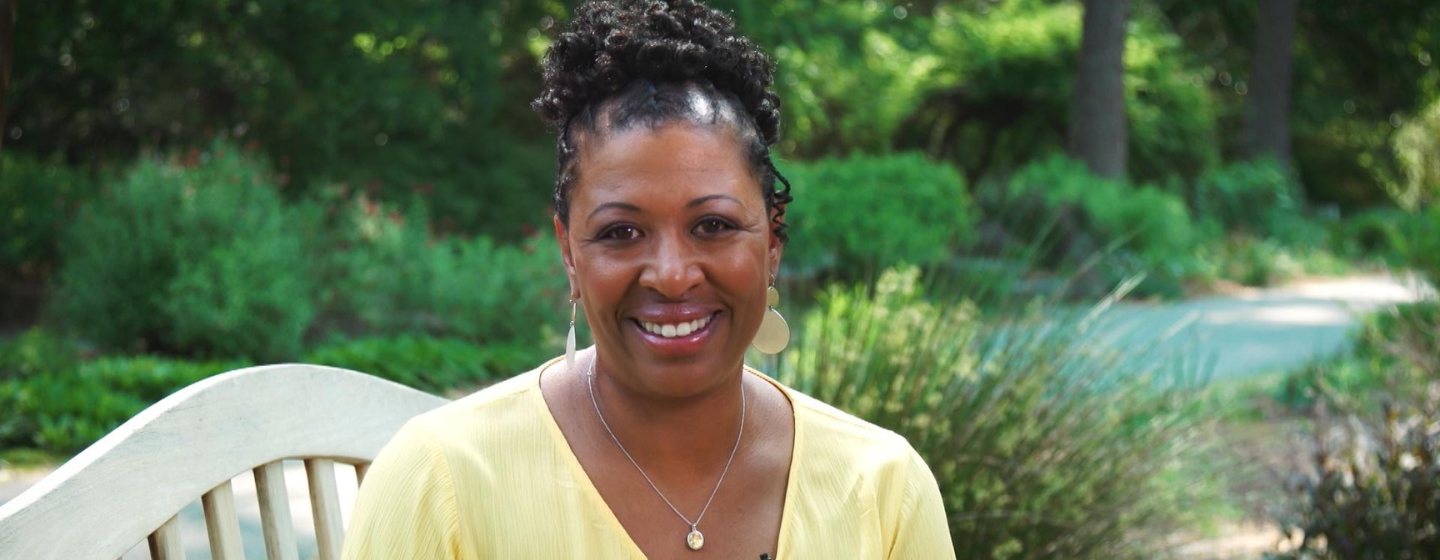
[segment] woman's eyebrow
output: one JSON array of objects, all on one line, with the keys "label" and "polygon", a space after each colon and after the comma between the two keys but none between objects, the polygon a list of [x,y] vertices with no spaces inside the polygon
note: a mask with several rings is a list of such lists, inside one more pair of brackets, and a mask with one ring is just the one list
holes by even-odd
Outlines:
[{"label": "woman's eyebrow", "polygon": [[630,212],[638,213],[643,212],[641,208],[632,204],[621,202],[609,202],[600,205],[594,209],[587,219],[592,219],[597,214],[607,209],[614,208]]},{"label": "woman's eyebrow", "polygon": [[687,204],[687,208],[692,208],[703,204],[712,200],[721,199],[729,200],[743,207],[744,205],[740,200],[732,196],[723,194],[714,194],[695,198]]}]

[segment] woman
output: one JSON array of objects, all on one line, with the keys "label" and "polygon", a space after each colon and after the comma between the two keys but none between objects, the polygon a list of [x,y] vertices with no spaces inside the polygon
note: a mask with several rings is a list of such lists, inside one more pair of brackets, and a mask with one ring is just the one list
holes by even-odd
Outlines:
[{"label": "woman", "polygon": [[360,492],[345,549],[347,559],[637,559],[641,558],[910,559],[954,558],[935,478],[904,439],[782,386],[742,364],[747,345],[776,352],[789,336],[770,299],[786,236],[782,218],[789,196],[768,155],[777,138],[779,118],[770,62],[750,41],[733,33],[730,18],[690,0],[585,4],[545,57],[545,88],[533,107],[559,131],[554,225],[574,300],[582,307],[597,344],[410,421],[375,460]]}]

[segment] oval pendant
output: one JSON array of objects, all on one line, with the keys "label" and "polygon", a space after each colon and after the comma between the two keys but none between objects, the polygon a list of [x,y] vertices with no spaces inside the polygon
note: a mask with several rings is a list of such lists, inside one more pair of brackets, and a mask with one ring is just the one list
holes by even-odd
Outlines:
[{"label": "oval pendant", "polygon": [[704,541],[704,537],[702,533],[695,529],[693,529],[686,535],[686,546],[692,550],[699,550],[703,547]]},{"label": "oval pendant", "polygon": [[759,328],[752,342],[755,349],[762,353],[771,355],[778,354],[787,346],[790,338],[790,332],[787,324],[783,317],[774,308],[770,308],[764,314]]}]

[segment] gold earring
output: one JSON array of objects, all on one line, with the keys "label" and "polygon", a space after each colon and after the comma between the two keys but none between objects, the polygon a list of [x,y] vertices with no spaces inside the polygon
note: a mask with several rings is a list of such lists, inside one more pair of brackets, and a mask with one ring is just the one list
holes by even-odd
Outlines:
[{"label": "gold earring", "polygon": [[578,305],[578,299],[571,299],[572,309],[569,328],[566,341],[566,365],[567,371],[574,371],[576,347],[576,312]]},{"label": "gold earring", "polygon": [[774,285],[774,276],[767,290],[767,309],[752,344],[759,352],[772,355],[779,353],[787,346],[790,338],[790,333],[788,325],[783,317],[775,308],[779,303],[779,294]]}]

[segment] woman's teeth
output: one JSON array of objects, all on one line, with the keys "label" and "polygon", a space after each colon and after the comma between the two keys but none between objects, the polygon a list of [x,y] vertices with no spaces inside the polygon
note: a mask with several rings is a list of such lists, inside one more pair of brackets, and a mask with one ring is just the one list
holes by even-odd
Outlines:
[{"label": "woman's teeth", "polygon": [[686,336],[706,326],[711,319],[710,315],[703,318],[688,322],[673,324],[660,324],[642,321],[640,323],[644,329],[651,333],[662,337],[669,338]]}]

